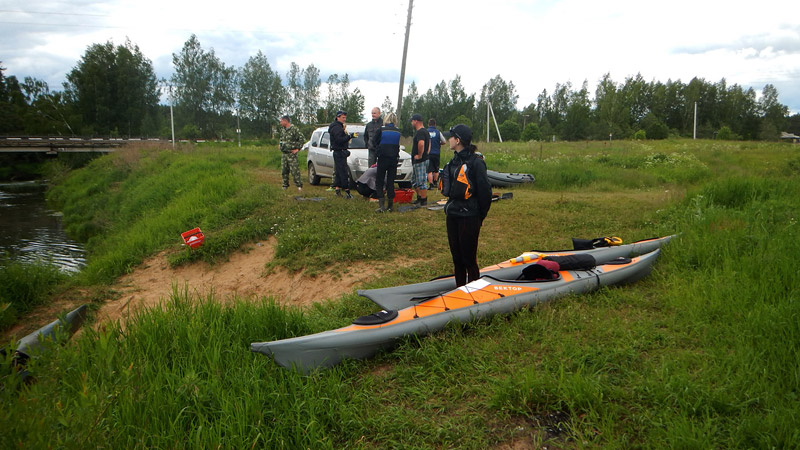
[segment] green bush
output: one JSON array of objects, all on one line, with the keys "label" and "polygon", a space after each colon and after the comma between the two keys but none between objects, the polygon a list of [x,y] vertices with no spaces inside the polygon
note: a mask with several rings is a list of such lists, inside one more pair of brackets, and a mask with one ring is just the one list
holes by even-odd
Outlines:
[{"label": "green bush", "polygon": [[534,141],[538,141],[542,139],[542,134],[538,124],[534,123],[526,124],[521,136],[521,140],[525,142]]},{"label": "green bush", "polygon": [[741,136],[736,134],[727,126],[722,126],[716,135],[716,139],[721,140],[741,140]]},{"label": "green bush", "polygon": [[521,132],[519,124],[515,121],[510,119],[500,125],[500,129],[501,135],[504,141],[519,141],[520,139]]},{"label": "green bush", "polygon": [[464,115],[460,115],[454,119],[446,125],[446,130],[458,124],[463,124],[471,128],[473,132],[473,140],[475,141],[476,136],[475,135],[476,130],[473,128],[472,121]]},{"label": "green bush", "polygon": [[650,124],[645,128],[646,136],[650,139],[656,140],[667,139],[669,136],[669,130],[667,126],[663,123],[659,121]]},{"label": "green bush", "polygon": [[201,136],[201,132],[197,126],[192,124],[188,124],[178,131],[178,138],[183,139],[188,139],[192,140],[197,139]]}]

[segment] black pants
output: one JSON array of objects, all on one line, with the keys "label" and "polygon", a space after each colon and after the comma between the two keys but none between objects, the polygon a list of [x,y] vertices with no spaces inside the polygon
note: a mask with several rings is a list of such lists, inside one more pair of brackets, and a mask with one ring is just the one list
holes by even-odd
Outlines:
[{"label": "black pants", "polygon": [[379,199],[384,198],[383,190],[386,183],[387,198],[394,199],[395,195],[394,185],[394,181],[396,177],[397,169],[397,159],[393,158],[388,158],[380,155],[377,160],[376,187],[376,195]]},{"label": "black pants", "polygon": [[369,188],[369,186],[363,183],[357,182],[356,185],[356,189],[358,193],[365,197],[370,197],[374,195],[375,191]]},{"label": "black pants", "polygon": [[449,245],[454,266],[454,274],[457,286],[462,286],[472,281],[476,280],[481,276],[477,262],[477,253],[478,241],[482,220],[478,217],[457,217],[449,215],[446,218],[446,225]]},{"label": "black pants", "polygon": [[349,189],[349,172],[347,166],[347,157],[344,150],[333,150],[333,156],[335,168],[334,180],[332,186],[340,188]]}]

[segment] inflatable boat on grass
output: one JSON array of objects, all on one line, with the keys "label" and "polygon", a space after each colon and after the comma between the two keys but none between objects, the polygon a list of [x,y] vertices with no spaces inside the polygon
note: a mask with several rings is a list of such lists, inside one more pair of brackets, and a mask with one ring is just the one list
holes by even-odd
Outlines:
[{"label": "inflatable boat on grass", "polygon": [[532,174],[520,173],[504,173],[491,170],[487,170],[487,176],[489,179],[491,185],[497,187],[512,187],[535,182],[535,178]]},{"label": "inflatable boat on grass", "polygon": [[279,365],[306,373],[316,369],[334,366],[344,359],[361,359],[370,357],[382,349],[391,347],[401,338],[414,334],[421,336],[440,330],[452,322],[466,323],[496,314],[508,313],[562,296],[591,291],[603,286],[636,281],[649,273],[661,250],[656,249],[642,256],[609,260],[590,269],[553,271],[550,264],[544,265],[541,261],[519,264],[485,273],[482,277],[465,285],[431,297],[415,299],[406,295],[403,308],[389,309],[356,319],[352,325],[320,333],[274,341],[251,343],[251,351],[271,356]]}]

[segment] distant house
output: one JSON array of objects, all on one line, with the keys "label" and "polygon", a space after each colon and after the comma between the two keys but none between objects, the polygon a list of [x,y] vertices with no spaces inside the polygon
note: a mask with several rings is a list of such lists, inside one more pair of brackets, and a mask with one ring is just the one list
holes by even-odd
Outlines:
[{"label": "distant house", "polygon": [[796,144],[800,143],[800,136],[793,134],[785,132],[781,132],[781,134],[780,139],[790,143]]}]

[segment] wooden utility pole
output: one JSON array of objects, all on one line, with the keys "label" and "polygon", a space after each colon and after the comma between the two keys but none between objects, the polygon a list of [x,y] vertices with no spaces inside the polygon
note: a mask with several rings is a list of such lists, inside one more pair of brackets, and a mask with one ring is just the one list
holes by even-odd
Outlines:
[{"label": "wooden utility pole", "polygon": [[175,141],[174,120],[173,107],[174,103],[174,99],[172,91],[172,85],[169,85],[170,107],[171,132],[172,134],[172,146],[174,150],[175,148]]},{"label": "wooden utility pole", "polygon": [[412,14],[413,4],[413,0],[409,0],[409,4],[407,20],[403,53],[402,60],[397,107],[397,115],[399,120],[402,104],[403,93],[404,87],[404,79],[408,45],[409,39],[410,29]]}]

